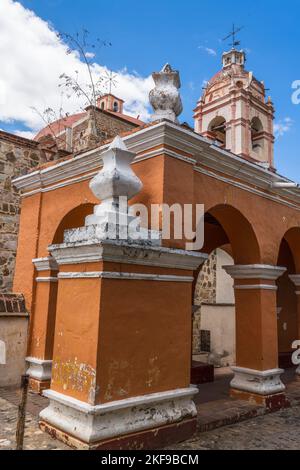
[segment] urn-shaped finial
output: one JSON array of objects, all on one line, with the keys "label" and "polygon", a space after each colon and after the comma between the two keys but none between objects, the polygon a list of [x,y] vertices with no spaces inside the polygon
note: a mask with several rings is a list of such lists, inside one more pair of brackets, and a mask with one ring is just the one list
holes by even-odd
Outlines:
[{"label": "urn-shaped finial", "polygon": [[112,142],[107,150],[102,153],[103,166],[102,170],[90,181],[90,188],[97,199],[101,200],[102,203],[107,200],[111,200],[125,195],[129,200],[139,192],[142,188],[142,184],[140,180],[133,171],[130,164],[136,155],[128,150],[123,140],[118,135]]},{"label": "urn-shaped finial", "polygon": [[154,112],[151,118],[154,121],[162,119],[166,119],[178,123],[177,117],[182,113],[182,104],[179,89],[181,85],[180,81],[179,72],[172,69],[172,67],[167,63],[160,72],[154,72],[152,76],[155,83],[155,88],[150,91],[149,95],[149,99],[154,111]]}]

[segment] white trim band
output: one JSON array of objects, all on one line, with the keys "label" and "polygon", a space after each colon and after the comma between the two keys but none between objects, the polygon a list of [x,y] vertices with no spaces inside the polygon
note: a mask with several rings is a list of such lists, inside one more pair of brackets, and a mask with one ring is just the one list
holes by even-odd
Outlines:
[{"label": "white trim band", "polygon": [[35,278],[36,282],[58,282],[58,278],[56,277],[52,277],[48,276],[50,277],[37,277]]},{"label": "white trim band", "polygon": [[183,419],[196,417],[197,413],[196,407],[191,397],[198,393],[198,389],[191,386],[190,388],[180,389],[130,398],[93,406],[63,394],[50,390],[44,391],[44,395],[50,400],[49,406],[40,413],[40,419],[86,443],[92,443],[106,439],[182,421]]},{"label": "white trim band", "polygon": [[274,286],[266,284],[254,284],[252,285],[238,285],[234,286],[234,289],[237,290],[269,290],[276,291],[278,290],[277,286]]},{"label": "white trim band", "polygon": [[138,280],[148,280],[152,281],[173,282],[193,282],[194,278],[190,276],[164,275],[143,273],[136,273],[105,271],[100,271],[98,272],[62,272],[58,274],[58,279],[69,279],[92,278],[102,278],[111,279]]},{"label": "white trim band", "polygon": [[27,370],[27,374],[32,378],[36,379],[40,381],[46,381],[51,379],[52,361],[53,360],[45,360],[39,359],[32,357],[26,357],[25,359],[29,366]]}]

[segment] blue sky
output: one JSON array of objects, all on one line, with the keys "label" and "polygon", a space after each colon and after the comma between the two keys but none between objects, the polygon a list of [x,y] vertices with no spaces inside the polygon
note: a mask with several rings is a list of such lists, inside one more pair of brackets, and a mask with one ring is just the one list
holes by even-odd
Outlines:
[{"label": "blue sky", "polygon": [[[291,96],[292,92],[291,85],[294,80],[300,80],[300,61],[298,49],[300,42],[300,30],[299,26],[300,4],[299,0],[271,0],[244,2],[236,0],[216,1],[206,0],[150,0],[105,0],[20,0],[23,6],[32,10],[41,18],[51,23],[55,30],[73,33],[85,27],[93,34],[112,42],[112,47],[102,49],[97,58],[98,62],[115,71],[125,68],[131,73],[136,72],[143,77],[149,76],[152,71],[160,69],[166,61],[180,71],[184,109],[181,119],[192,123],[192,111],[200,95],[203,81],[208,79],[220,69],[221,53],[230,46],[220,40],[229,32],[233,22],[245,27],[239,36],[243,48],[249,51],[247,55],[247,69],[252,70],[258,80],[264,80],[275,105],[276,111],[276,124],[283,124],[283,131],[276,141],[275,152],[276,166],[280,172],[300,182],[299,155],[300,117],[300,105],[292,105]],[[0,127],[13,130],[15,123],[0,123]]]}]

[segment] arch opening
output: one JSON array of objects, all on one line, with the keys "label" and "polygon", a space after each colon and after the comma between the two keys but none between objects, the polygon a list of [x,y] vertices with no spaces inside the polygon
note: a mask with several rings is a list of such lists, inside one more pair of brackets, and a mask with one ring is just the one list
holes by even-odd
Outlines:
[{"label": "arch opening", "polygon": [[213,119],[209,125],[208,130],[212,138],[218,142],[223,146],[226,147],[226,122],[225,118],[221,116],[217,116],[217,117]]},{"label": "arch opening", "polygon": [[261,121],[258,117],[254,117],[251,122],[251,136],[252,150],[256,153],[260,155],[262,153],[263,149],[263,126]]},{"label": "arch opening", "polygon": [[93,213],[94,204],[90,203],[85,203],[87,204],[82,204],[76,207],[67,213],[63,218],[59,224],[55,232],[52,243],[57,244],[63,243],[64,231],[69,229],[76,228],[83,226],[85,221],[85,217]]}]

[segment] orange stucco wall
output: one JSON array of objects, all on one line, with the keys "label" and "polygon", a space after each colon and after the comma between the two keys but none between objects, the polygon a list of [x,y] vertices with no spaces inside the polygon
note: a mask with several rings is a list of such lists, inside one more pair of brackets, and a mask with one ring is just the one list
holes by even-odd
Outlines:
[{"label": "orange stucco wall", "polygon": [[[105,364],[96,375],[100,389],[96,391],[96,399],[102,401],[120,398],[121,383],[127,385],[122,393],[126,396],[177,387],[188,383],[188,367],[181,368],[182,362],[187,366],[190,349],[189,338],[191,325],[188,316],[187,303],[191,304],[192,292],[183,286],[160,284],[155,287],[156,296],[147,286],[152,284],[140,281],[132,284],[126,281],[89,281],[89,289],[94,289],[97,294],[95,299],[86,291],[81,291],[78,280],[67,280],[60,282],[58,297],[68,300],[70,307],[66,310],[60,301],[56,314],[55,360],[61,364],[58,369],[62,374],[67,360],[75,361],[76,348],[65,351],[61,345],[73,340],[68,325],[77,328],[79,341],[79,330],[86,332],[86,348],[79,360],[93,368],[97,366],[97,358],[106,357]],[[236,264],[251,264],[255,263],[276,265],[282,239],[286,234],[295,263],[296,273],[300,270],[299,211],[290,207],[195,171],[192,163],[162,155],[135,163],[134,170],[143,182],[143,191],[131,202],[143,202],[149,207],[151,203],[184,204],[204,204],[206,210],[219,225],[206,224],[206,246],[207,252],[225,243],[230,244]],[[32,258],[48,256],[47,248],[53,241],[60,242],[64,228],[83,225],[84,216],[89,213],[96,202],[86,180],[43,193],[25,197],[22,204],[21,221],[14,290],[24,293],[29,309],[36,296]],[[237,310],[237,355],[240,366],[260,369],[277,367],[278,352],[276,306],[276,295],[273,291],[253,292],[240,291],[236,296]],[[151,335],[160,353],[158,369],[153,364],[153,377],[149,379],[150,361],[155,361],[152,355]],[[36,298],[36,310],[33,307],[31,322],[35,323],[36,311],[42,311],[49,300]],[[53,388],[63,390],[65,380],[58,379],[54,368]],[[183,240],[164,241],[164,245],[184,248]],[[155,388],[145,384],[155,378],[155,370],[159,369],[161,374]],[[135,382],[129,365],[133,360],[139,380]],[[71,387],[72,392],[78,399],[87,393]],[[145,362],[133,351],[138,351],[143,344]],[[98,333],[101,340],[98,349],[92,343]],[[110,342],[111,333],[120,345],[120,350]],[[91,327],[94,323],[100,327],[98,332]],[[99,304],[104,312],[99,320]],[[53,326],[48,316],[43,322]],[[39,331],[38,321],[31,331]],[[171,373],[167,370],[171,363],[175,364]],[[63,330],[65,335],[63,343],[59,335]],[[279,346],[286,347],[290,337]],[[160,326],[159,331],[154,329],[155,322]],[[133,285],[137,293],[131,292]],[[164,342],[169,348],[162,348]]]}]

